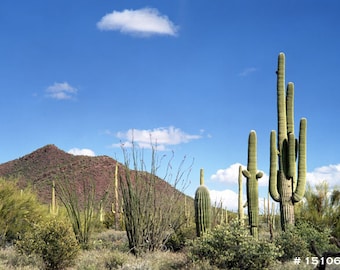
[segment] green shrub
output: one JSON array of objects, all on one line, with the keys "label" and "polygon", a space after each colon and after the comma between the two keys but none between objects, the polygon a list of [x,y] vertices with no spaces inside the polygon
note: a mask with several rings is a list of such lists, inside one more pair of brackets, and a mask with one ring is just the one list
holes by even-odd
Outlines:
[{"label": "green shrub", "polygon": [[128,259],[128,255],[125,253],[120,252],[120,251],[115,250],[109,253],[111,254],[105,259],[105,269],[110,269],[108,270],[117,269],[123,265]]},{"label": "green shrub", "polygon": [[186,243],[188,240],[192,240],[196,238],[196,226],[197,225],[193,224],[192,225],[187,227],[183,226],[179,229],[173,234],[170,237],[166,243],[166,246],[168,250],[174,251],[176,252],[181,250],[185,247]]},{"label": "green shrub", "polygon": [[291,261],[293,258],[298,257],[304,258],[310,255],[310,254],[307,242],[300,236],[294,228],[287,228],[286,231],[281,233],[275,240],[276,245],[280,246],[282,248],[283,252],[282,257],[281,255],[280,260],[284,262]]},{"label": "green shrub", "polygon": [[43,213],[44,209],[33,194],[28,189],[19,191],[15,180],[7,180],[0,178],[0,246],[6,243],[11,243],[21,235],[27,231],[32,230],[32,225],[42,220]]},{"label": "green shrub", "polygon": [[223,269],[265,269],[272,265],[282,253],[279,248],[272,243],[262,240],[258,240],[250,235],[247,228],[240,225],[237,221],[234,221],[229,224],[217,226],[215,229],[199,238],[194,241],[190,250],[190,255],[193,261],[209,261],[210,265],[216,266]]},{"label": "green shrub", "polygon": [[27,255],[34,254],[42,258],[45,265],[45,269],[63,269],[66,267],[73,265],[79,251],[79,246],[73,232],[67,223],[53,219],[53,220],[35,225],[35,229],[25,233],[21,240],[17,241],[16,247],[19,252]]},{"label": "green shrub", "polygon": [[312,241],[314,241],[317,248],[321,253],[327,251],[331,251],[335,249],[335,246],[333,246],[329,243],[329,239],[331,234],[331,230],[326,227],[321,229],[307,221],[298,221],[295,226],[289,227],[286,231],[281,233],[275,240],[276,244],[281,246],[284,253],[279,260],[283,261],[287,261],[291,260],[295,257],[305,258],[310,256],[314,256],[311,245]]}]

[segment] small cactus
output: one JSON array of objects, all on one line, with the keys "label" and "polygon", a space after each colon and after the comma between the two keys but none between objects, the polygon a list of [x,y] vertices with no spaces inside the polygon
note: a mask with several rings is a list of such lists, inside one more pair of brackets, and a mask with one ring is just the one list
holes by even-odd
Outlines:
[{"label": "small cactus", "polygon": [[204,233],[211,229],[211,203],[209,191],[205,185],[204,187],[204,172],[202,168],[200,171],[200,185],[197,189],[195,193],[194,205],[195,209],[195,213],[196,233],[199,238],[203,233]]}]

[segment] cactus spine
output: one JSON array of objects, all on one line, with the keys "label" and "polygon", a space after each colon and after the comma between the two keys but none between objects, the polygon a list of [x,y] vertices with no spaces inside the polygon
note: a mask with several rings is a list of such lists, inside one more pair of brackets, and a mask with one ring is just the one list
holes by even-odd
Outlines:
[{"label": "cactus spine", "polygon": [[242,179],[242,167],[240,164],[239,168],[238,181],[238,186],[239,190],[238,195],[238,215],[239,223],[242,225],[244,225],[244,217],[243,200],[243,196]]},{"label": "cactus spine", "polygon": [[[278,134],[276,143],[276,133],[273,129],[270,136],[270,162],[269,191],[271,196],[275,201],[280,203],[281,224],[282,230],[286,229],[287,225],[294,225],[295,221],[294,212],[294,204],[302,199],[305,193],[306,179],[306,131],[307,121],[304,117],[300,121],[299,140],[295,139],[294,126],[294,83],[288,82],[286,94],[285,91],[285,55],[280,53],[278,59],[277,82],[277,100],[278,122]],[[298,175],[296,178],[296,160],[298,156]],[[277,162],[279,166],[277,170]]]},{"label": "cactus spine", "polygon": [[200,185],[197,189],[195,193],[194,205],[195,209],[195,213],[196,233],[199,238],[203,233],[204,233],[210,230],[211,224],[211,203],[209,191],[205,185],[204,184],[204,171],[202,168],[200,171]]},{"label": "cactus spine", "polygon": [[258,185],[258,179],[262,177],[263,173],[257,170],[257,147],[256,132],[252,130],[249,135],[248,144],[248,160],[247,169],[242,171],[242,173],[247,179],[247,191],[248,213],[248,217],[250,229],[250,233],[256,238],[258,238],[258,226],[259,220],[258,216],[259,210]]}]

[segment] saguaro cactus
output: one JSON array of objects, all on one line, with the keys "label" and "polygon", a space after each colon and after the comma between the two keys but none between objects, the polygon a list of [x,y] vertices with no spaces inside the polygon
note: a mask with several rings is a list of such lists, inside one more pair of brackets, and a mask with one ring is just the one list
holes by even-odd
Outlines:
[{"label": "saguaro cactus", "polygon": [[55,185],[55,181],[52,181],[52,190],[51,199],[50,210],[50,214],[55,215],[57,215],[58,211],[57,203],[56,202]]},{"label": "saguaro cactus", "polygon": [[240,164],[239,168],[238,181],[238,218],[241,225],[245,224],[244,223],[244,217],[243,200],[243,196],[242,179],[242,167]]},{"label": "saguaro cactus", "polygon": [[[276,133],[273,129],[270,136],[270,165],[269,188],[270,195],[275,201],[280,203],[281,226],[284,231],[288,225],[294,225],[295,220],[294,215],[294,204],[302,199],[305,193],[306,179],[306,131],[307,121],[304,117],[300,121],[299,140],[295,139],[294,126],[294,83],[288,82],[286,94],[285,92],[285,55],[280,53],[278,59],[277,82],[277,101],[278,123],[278,134],[276,143]],[[296,177],[296,161],[298,157],[298,174]]]},{"label": "saguaro cactus", "polygon": [[118,162],[116,162],[115,166],[114,183],[113,181],[114,187],[114,196],[113,198],[114,202],[113,202],[111,207],[111,211],[114,215],[114,219],[115,229],[118,229],[119,225],[119,220],[120,216],[119,214],[119,210],[118,185]]},{"label": "saguaro cactus", "polygon": [[205,185],[204,184],[204,171],[202,168],[200,171],[200,185],[197,189],[195,193],[194,205],[195,209],[195,213],[196,233],[199,238],[203,233],[204,233],[209,230],[210,230],[211,224],[211,203],[209,191]]},{"label": "saguaro cactus", "polygon": [[258,187],[258,179],[262,177],[263,173],[257,170],[257,147],[256,132],[252,130],[249,135],[248,146],[248,160],[247,169],[242,171],[242,173],[247,179],[247,191],[248,213],[248,217],[251,235],[257,238],[258,236],[258,226],[259,220],[258,216],[259,210]]}]

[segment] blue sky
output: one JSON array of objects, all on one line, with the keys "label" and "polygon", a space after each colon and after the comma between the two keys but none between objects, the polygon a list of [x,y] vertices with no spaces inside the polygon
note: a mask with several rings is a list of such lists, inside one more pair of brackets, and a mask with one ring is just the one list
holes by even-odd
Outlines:
[{"label": "blue sky", "polygon": [[326,178],[332,187],[340,182],[340,151],[338,118],[340,114],[339,100],[340,56],[340,2],[336,0],[264,1],[221,0],[211,1],[142,1],[76,0],[2,0],[0,4],[0,69],[1,79],[0,120],[2,124],[0,146],[0,163],[23,156],[47,144],[53,144],[67,152],[110,156],[123,162],[120,143],[130,141],[132,132],[137,144],[147,149],[150,136],[158,142],[159,155],[175,153],[175,162],[179,163],[184,156],[195,161],[189,178],[191,184],[185,193],[193,195],[198,184],[200,167],[205,169],[205,182],[214,198],[223,198],[229,209],[235,209],[236,202],[238,163],[246,166],[248,134],[252,130],[256,130],[258,143],[258,168],[266,174],[260,185],[261,196],[266,196],[269,167],[269,143],[270,131],[276,128],[276,71],[278,54],[283,51],[286,56],[286,80],[295,82],[295,124],[302,117],[307,117],[307,152],[308,180],[312,185]]}]

